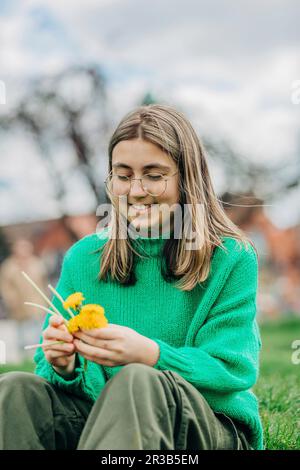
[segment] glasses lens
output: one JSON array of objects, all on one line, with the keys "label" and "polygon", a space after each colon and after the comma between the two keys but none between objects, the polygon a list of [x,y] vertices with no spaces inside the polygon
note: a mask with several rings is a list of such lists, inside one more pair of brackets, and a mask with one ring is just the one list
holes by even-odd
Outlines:
[{"label": "glasses lens", "polygon": [[128,194],[130,189],[130,180],[126,176],[112,175],[107,180],[107,184],[106,184],[108,191],[112,194],[116,196],[120,196]]},{"label": "glasses lens", "polygon": [[[129,177],[121,175],[112,175],[107,178],[106,182],[106,186],[108,190],[112,195],[117,196],[121,196],[126,195],[130,192],[131,182]],[[164,179],[162,175],[150,174],[149,175],[145,175],[142,179],[143,190],[150,195],[155,196],[159,196],[165,191],[167,182]]]},{"label": "glasses lens", "polygon": [[145,175],[142,180],[143,187],[144,191],[153,196],[158,196],[162,194],[165,191],[167,182],[164,179],[162,175],[157,174],[148,174],[150,175]]}]

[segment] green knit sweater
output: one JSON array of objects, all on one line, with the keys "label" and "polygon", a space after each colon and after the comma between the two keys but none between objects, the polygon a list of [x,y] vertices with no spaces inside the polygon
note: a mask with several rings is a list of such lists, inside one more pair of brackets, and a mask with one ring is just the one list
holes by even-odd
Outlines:
[{"label": "green knit sweater", "polygon": [[[157,342],[160,348],[160,356],[154,368],[160,370],[171,370],[179,374],[201,392],[214,411],[224,413],[233,419],[244,423],[249,429],[248,441],[254,449],[263,449],[263,434],[257,399],[251,389],[258,379],[261,339],[256,320],[256,303],[258,272],[257,256],[249,243],[248,249],[241,248],[233,237],[222,237],[225,248],[216,247],[212,256],[209,275],[205,282],[199,284],[191,291],[181,291],[163,279],[160,271],[161,253],[165,239],[139,237],[133,241],[134,247],[146,257],[142,259],[135,255],[137,260],[135,270],[137,281],[135,285],[127,287],[115,282],[104,282],[97,279],[101,256],[97,249],[107,241],[108,234],[104,230],[101,237],[96,233],[87,236],[75,243],[66,253],[63,262],[60,278],[56,287],[59,293],[65,298],[73,292],[80,291],[85,295],[85,303],[97,303],[103,306],[108,322],[129,327]],[[46,360],[42,348],[38,348],[34,357],[36,364],[35,373],[45,378],[59,388],[92,401],[96,400],[108,379],[125,366],[107,367],[89,361],[87,372],[83,367],[83,357],[76,355],[75,377],[68,380],[59,375]],[[54,297],[51,301],[68,318],[59,301]],[[45,319],[43,330],[48,325],[49,315]]]}]

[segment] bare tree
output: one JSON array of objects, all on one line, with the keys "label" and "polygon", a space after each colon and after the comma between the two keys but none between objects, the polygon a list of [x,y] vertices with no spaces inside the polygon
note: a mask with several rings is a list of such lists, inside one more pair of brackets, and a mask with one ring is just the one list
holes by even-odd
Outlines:
[{"label": "bare tree", "polygon": [[110,127],[107,108],[106,83],[103,73],[99,67],[78,67],[70,68],[52,77],[40,78],[31,84],[27,93],[9,114],[0,119],[0,128],[4,131],[10,131],[15,128],[21,128],[28,133],[38,147],[39,154],[43,161],[51,182],[56,199],[59,203],[61,218],[72,238],[76,240],[76,235],[67,222],[67,212],[65,208],[64,199],[68,191],[66,174],[55,158],[56,151],[61,146],[71,153],[73,158],[73,165],[68,173],[77,172],[80,178],[85,178],[85,186],[93,195],[95,202],[95,210],[103,189],[97,180],[97,166],[105,164],[105,149]]}]

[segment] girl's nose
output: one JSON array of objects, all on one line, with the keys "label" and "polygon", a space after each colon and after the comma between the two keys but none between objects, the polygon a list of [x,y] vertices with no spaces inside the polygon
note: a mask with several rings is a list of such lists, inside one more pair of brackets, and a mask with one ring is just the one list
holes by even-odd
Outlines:
[{"label": "girl's nose", "polygon": [[143,195],[147,194],[144,190],[142,186],[142,181],[140,180],[133,180],[131,181],[130,196],[136,196]]}]

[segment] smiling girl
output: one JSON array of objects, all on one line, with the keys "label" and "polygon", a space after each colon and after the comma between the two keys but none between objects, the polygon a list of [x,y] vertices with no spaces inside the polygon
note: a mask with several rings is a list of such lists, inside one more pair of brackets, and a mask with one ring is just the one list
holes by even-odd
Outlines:
[{"label": "smiling girl", "polygon": [[[263,437],[257,399],[251,389],[257,381],[261,341],[256,319],[256,303],[258,270],[257,255],[252,243],[227,217],[214,192],[203,147],[192,126],[183,114],[168,106],[151,105],[140,107],[127,114],[118,125],[109,143],[109,168],[105,182],[112,209],[110,223],[74,244],[65,255],[57,290],[65,298],[75,291],[83,292],[87,303],[102,304],[110,324],[104,328],[69,334],[59,316],[46,317],[43,333],[43,343],[64,340],[63,344],[38,349],[35,356],[36,374],[10,373],[0,377],[0,403],[1,423],[0,442],[6,449],[14,446],[12,430],[18,428],[18,448],[139,449],[263,449]],[[57,298],[52,302],[65,314]],[[84,360],[88,360],[88,369],[84,371]]]}]

